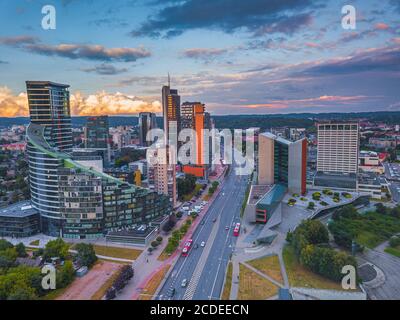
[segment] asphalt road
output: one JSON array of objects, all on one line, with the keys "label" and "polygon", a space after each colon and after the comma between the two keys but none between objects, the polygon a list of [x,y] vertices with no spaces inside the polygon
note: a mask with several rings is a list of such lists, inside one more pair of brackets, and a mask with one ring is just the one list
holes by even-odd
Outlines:
[{"label": "asphalt road", "polygon": [[[172,299],[177,300],[192,300],[219,299],[223,284],[227,264],[235,245],[236,239],[233,235],[233,225],[240,220],[240,209],[243,201],[248,180],[248,176],[236,176],[233,168],[224,183],[220,192],[205,214],[201,217],[205,223],[199,225],[192,236],[193,244],[191,251],[187,257],[179,257],[168,278],[162,288],[157,299],[170,299],[168,292],[174,287],[176,291]],[[182,280],[187,278],[188,284],[185,288],[181,287]],[[204,247],[199,246],[203,240],[206,244]],[[193,248],[198,243],[198,249]],[[225,230],[228,225],[229,230]]]}]

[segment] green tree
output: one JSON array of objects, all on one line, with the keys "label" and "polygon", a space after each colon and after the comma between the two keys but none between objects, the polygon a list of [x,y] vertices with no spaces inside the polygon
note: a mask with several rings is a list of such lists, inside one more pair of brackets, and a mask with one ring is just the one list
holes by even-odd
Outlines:
[{"label": "green tree", "polygon": [[17,253],[18,257],[26,257],[27,255],[25,245],[21,242],[17,244],[15,248]]},{"label": "green tree", "polygon": [[70,260],[66,260],[68,261],[65,261],[64,265],[59,268],[56,273],[56,282],[57,288],[63,288],[67,286],[74,280],[75,274],[75,270],[74,270],[72,262]]},{"label": "green tree", "polygon": [[68,256],[68,252],[69,248],[68,244],[64,242],[61,238],[58,238],[58,239],[50,241],[46,244],[43,255],[43,259],[47,260],[53,257],[58,257],[62,259],[64,259]]},{"label": "green tree", "polygon": [[75,246],[75,250],[77,251],[77,258],[80,262],[83,265],[88,267],[88,268],[92,267],[95,262],[97,261],[97,257],[94,249],[92,244],[91,244],[80,243]]}]

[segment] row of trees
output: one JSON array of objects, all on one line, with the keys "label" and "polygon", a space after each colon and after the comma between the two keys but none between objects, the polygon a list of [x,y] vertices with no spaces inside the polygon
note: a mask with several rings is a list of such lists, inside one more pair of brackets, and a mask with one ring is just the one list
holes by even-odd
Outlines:
[{"label": "row of trees", "polygon": [[112,287],[108,289],[105,296],[106,300],[110,300],[115,298],[118,292],[122,290],[126,285],[130,279],[132,279],[134,275],[134,271],[131,265],[124,265],[121,269],[121,270],[118,276],[113,283]]},{"label": "row of trees", "polygon": [[356,268],[357,264],[355,258],[344,252],[336,251],[329,246],[329,236],[327,228],[318,220],[305,220],[299,225],[293,233],[288,233],[287,238],[288,242],[293,246],[296,255],[302,265],[314,272],[334,281],[340,281],[344,275],[341,272],[343,267],[350,264]]}]

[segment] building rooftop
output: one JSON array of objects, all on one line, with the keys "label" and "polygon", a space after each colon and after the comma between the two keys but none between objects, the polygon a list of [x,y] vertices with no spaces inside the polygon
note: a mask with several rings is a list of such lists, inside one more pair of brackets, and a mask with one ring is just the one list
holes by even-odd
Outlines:
[{"label": "building rooftop", "polygon": [[18,217],[22,218],[23,217],[27,217],[33,215],[38,214],[38,211],[32,207],[30,201],[22,201],[4,208],[0,209],[0,217]]},{"label": "building rooftop", "polygon": [[254,185],[251,187],[251,191],[249,197],[248,204],[253,205],[254,205],[270,190],[272,186],[268,185]]}]

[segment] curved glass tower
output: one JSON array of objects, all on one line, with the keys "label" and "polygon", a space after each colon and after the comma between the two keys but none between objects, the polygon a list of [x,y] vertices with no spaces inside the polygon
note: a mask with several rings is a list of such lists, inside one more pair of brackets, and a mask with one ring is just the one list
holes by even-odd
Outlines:
[{"label": "curved glass tower", "polygon": [[[44,138],[51,148],[62,153],[72,153],[72,135],[68,85],[59,84],[46,81],[26,81],[31,123],[43,127],[43,134]],[[29,160],[31,196],[32,206],[39,210],[41,217],[41,228],[44,233],[54,236],[59,236],[61,227],[57,170],[62,164],[61,160],[41,151],[28,140],[27,148]]]},{"label": "curved glass tower", "polygon": [[31,122],[27,129],[27,136],[32,206],[38,210],[40,214],[41,232],[51,236],[78,239],[90,239],[104,236],[109,231],[122,230],[130,226],[149,222],[161,216],[169,214],[171,210],[171,204],[167,196],[159,195],[149,190],[132,185],[82,164],[72,158],[72,136],[68,86],[49,82],[38,82],[28,81],[27,85]]}]

